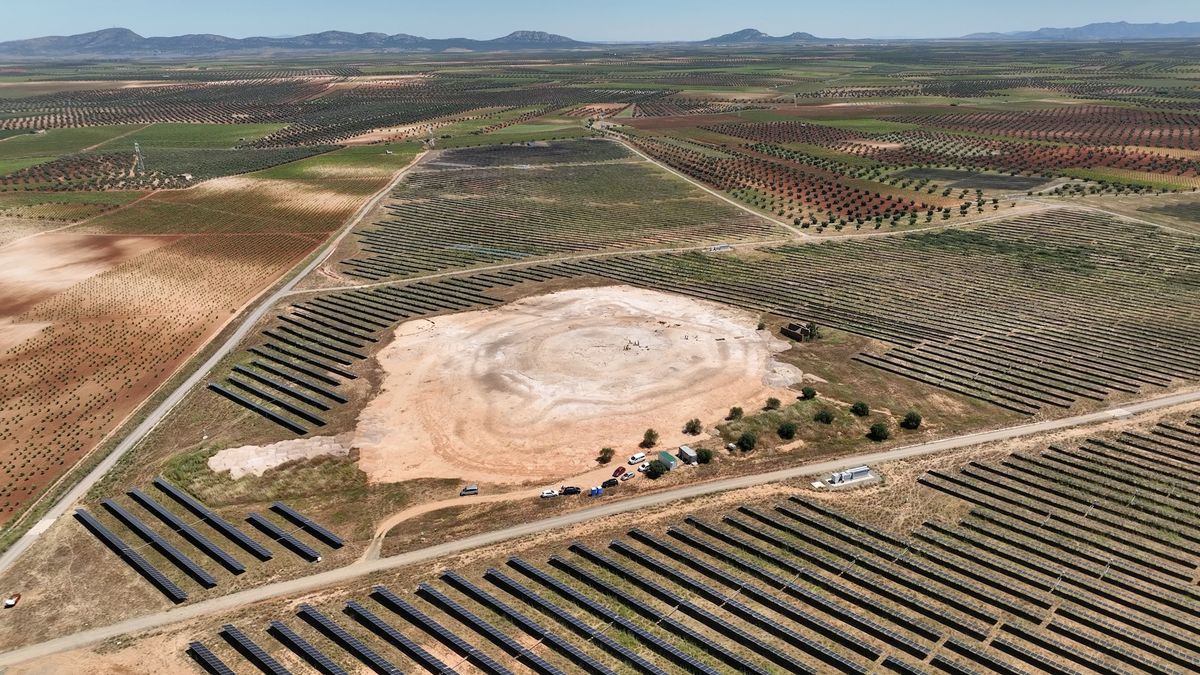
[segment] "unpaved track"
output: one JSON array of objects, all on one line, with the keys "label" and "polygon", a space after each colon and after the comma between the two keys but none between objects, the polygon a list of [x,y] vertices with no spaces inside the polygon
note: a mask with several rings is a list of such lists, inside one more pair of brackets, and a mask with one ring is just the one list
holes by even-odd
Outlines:
[{"label": "unpaved track", "polygon": [[187,394],[206,377],[215,366],[237,347],[258,321],[294,288],[296,284],[325,261],[348,234],[392,189],[407,173],[427,158],[429,154],[424,152],[415,157],[411,163],[396,173],[390,181],[345,222],[340,230],[307,264],[295,271],[289,279],[272,293],[258,302],[254,309],[240,318],[240,325],[214,353],[174,390],[104,458],[101,462],[67,493],[58,500],[50,510],[7,550],[0,557],[0,572],[6,570],[47,529],[76,503],[130,450],[146,437]]},{"label": "unpaved track", "polygon": [[162,628],[180,622],[239,609],[253,603],[288,595],[295,595],[358,580],[370,573],[398,568],[554,529],[566,527],[614,515],[721,492],[822,474],[864,464],[877,464],[957,449],[983,443],[1012,439],[1072,427],[1124,418],[1137,414],[1200,400],[1200,388],[1082,415],[1021,425],[949,438],[927,443],[813,463],[767,473],[707,482],[622,500],[607,501],[597,506],[380,559],[359,561],[336,569],[291,580],[267,585],[61,637],[0,654],[0,668],[61,652],[82,648],[117,636]]}]

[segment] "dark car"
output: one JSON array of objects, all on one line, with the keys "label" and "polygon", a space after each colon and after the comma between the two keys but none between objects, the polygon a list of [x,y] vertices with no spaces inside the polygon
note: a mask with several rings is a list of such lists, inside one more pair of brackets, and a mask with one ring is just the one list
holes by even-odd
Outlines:
[{"label": "dark car", "polygon": [[610,478],[602,483],[601,487],[605,488],[609,488],[616,487],[619,483],[618,479],[614,478]]},{"label": "dark car", "polygon": [[619,467],[612,472],[612,477],[619,478],[625,471],[625,467]]},{"label": "dark car", "polygon": [[560,490],[560,494],[566,496],[573,495],[577,495],[581,493],[581,488],[576,486],[562,486]]}]

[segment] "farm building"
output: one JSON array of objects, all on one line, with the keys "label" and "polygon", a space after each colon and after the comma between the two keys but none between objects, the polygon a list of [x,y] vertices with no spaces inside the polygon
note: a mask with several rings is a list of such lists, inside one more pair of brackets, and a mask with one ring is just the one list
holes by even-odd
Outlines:
[{"label": "farm building", "polygon": [[658,459],[666,465],[668,471],[672,470],[678,466],[678,459],[670,453],[666,451],[661,451],[658,456]]},{"label": "farm building", "polygon": [[679,447],[677,454],[678,458],[686,464],[696,464],[699,459],[695,450],[686,445],[684,445]]}]

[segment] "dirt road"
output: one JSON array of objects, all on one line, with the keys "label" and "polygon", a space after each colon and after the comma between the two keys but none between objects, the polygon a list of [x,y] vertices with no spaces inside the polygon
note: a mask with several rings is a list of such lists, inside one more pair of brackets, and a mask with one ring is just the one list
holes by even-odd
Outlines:
[{"label": "dirt road", "polygon": [[294,595],[356,580],[375,572],[398,568],[554,529],[591,521],[604,517],[726,491],[823,474],[853,466],[888,462],[1093,423],[1126,418],[1136,414],[1200,400],[1200,388],[1068,418],[1043,421],[949,438],[923,444],[817,462],[772,472],[702,483],[623,500],[606,501],[597,506],[376,560],[361,560],[343,567],[287,581],[280,582],[83,631],[0,654],[0,668],[53,654],[81,648],[121,635],[162,628],[179,622],[238,609],[250,604],[282,596]]},{"label": "dirt road", "polygon": [[392,189],[409,172],[429,156],[422,152],[405,169],[399,170],[389,183],[374,195],[360,208],[307,264],[296,270],[288,280],[264,298],[247,314],[239,318],[240,325],[213,354],[173,391],[104,458],[101,462],[67,493],[60,498],[48,512],[0,556],[0,572],[4,571],[56,520],[65,513],[77,502],[130,450],[146,437],[191,390],[202,381],[215,366],[238,346],[260,319],[294,288],[296,284],[325,261],[348,234]]}]

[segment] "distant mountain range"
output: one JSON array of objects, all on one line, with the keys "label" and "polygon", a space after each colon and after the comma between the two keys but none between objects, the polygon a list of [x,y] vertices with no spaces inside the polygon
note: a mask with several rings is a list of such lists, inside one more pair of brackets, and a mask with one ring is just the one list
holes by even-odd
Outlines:
[{"label": "distant mountain range", "polygon": [[1154,23],[1138,24],[1118,22],[1094,23],[1079,27],[1069,28],[1042,28],[1037,30],[1003,33],[976,33],[967,35],[962,39],[985,40],[1031,40],[1076,41],[1150,40],[1167,39],[1200,39],[1200,22],[1187,22],[1181,21],[1174,23]]},{"label": "distant mountain range", "polygon": [[[298,36],[233,38],[212,34],[195,34],[167,37],[144,37],[126,28],[111,28],[72,36],[51,36],[0,43],[0,58],[45,59],[169,57],[186,58],[243,54],[391,52],[480,52],[610,48],[620,43],[589,43],[542,31],[517,31],[503,37],[487,40],[460,38],[428,38],[401,33],[396,34],[329,31]],[[1177,39],[1200,39],[1200,22],[1134,24],[1123,22],[1095,23],[1073,28],[1042,28],[1035,31],[975,33],[956,39],[979,41],[1099,41]],[[695,42],[674,43],[703,46],[734,46],[812,44],[836,41],[872,43],[877,41],[818,37],[806,32],[796,32],[781,36],[772,36],[756,29],[749,28]]]},{"label": "distant mountain range", "polygon": [[289,37],[267,37],[231,38],[213,34],[193,34],[169,37],[144,37],[126,28],[113,28],[70,36],[53,36],[5,42],[0,42],[0,56],[27,58],[71,58],[92,57],[111,58],[212,56],[245,53],[403,51],[408,52],[489,51],[568,49],[590,46],[566,37],[538,31],[517,31],[493,40],[478,40],[463,38],[432,39],[405,34],[359,33],[332,31]]}]

